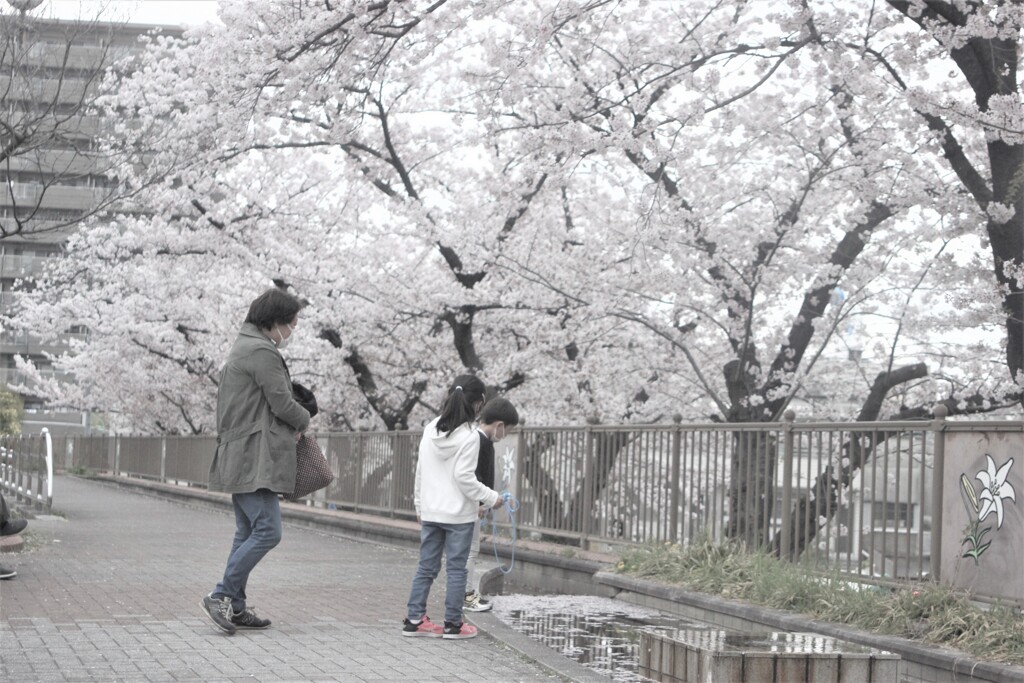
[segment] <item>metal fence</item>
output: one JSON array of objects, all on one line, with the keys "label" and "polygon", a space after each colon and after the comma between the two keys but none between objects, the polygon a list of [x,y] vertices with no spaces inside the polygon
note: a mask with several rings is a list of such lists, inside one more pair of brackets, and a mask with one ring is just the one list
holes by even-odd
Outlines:
[{"label": "metal fence", "polygon": [[21,504],[29,506],[39,511],[47,512],[51,510],[53,495],[53,478],[54,468],[52,439],[45,427],[38,435],[0,435],[0,487],[5,497]]},{"label": "metal fence", "polygon": [[[950,423],[941,418],[923,422],[829,423],[795,422],[791,413],[783,423],[620,426],[527,427],[497,445],[498,486],[513,493],[520,503],[516,521],[519,536],[599,549],[652,542],[688,544],[703,538],[734,538],[820,568],[866,578],[924,578],[937,575],[941,508],[933,503],[940,497],[944,433],[951,430],[1024,430],[1024,422]],[[414,473],[420,433],[413,430],[379,433],[327,433],[315,435],[337,478],[330,487],[312,495],[309,504],[395,517],[414,518]],[[56,444],[57,461],[65,466],[193,486],[206,486],[215,447],[214,437],[75,437]]]}]

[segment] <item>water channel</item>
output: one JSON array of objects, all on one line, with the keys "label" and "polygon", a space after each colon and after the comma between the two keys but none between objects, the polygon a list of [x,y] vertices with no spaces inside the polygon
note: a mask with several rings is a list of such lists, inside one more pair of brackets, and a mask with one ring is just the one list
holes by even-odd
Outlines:
[{"label": "water channel", "polygon": [[493,596],[494,613],[508,625],[583,665],[622,683],[642,683],[650,680],[638,674],[640,633],[644,630],[673,637],[680,633],[715,629],[710,625],[627,604],[608,598],[589,596],[547,596],[512,594]]}]

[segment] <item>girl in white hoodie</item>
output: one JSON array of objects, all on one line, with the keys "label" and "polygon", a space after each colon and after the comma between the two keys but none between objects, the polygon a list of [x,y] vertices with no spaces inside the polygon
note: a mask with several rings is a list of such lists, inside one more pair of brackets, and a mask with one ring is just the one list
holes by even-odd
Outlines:
[{"label": "girl in white hoodie", "polygon": [[[403,636],[435,637],[462,639],[476,637],[476,628],[463,622],[463,613],[468,557],[480,502],[498,509],[503,503],[502,495],[478,481],[475,475],[480,442],[473,425],[477,412],[484,403],[485,386],[478,377],[461,374],[451,385],[440,416],[426,426],[420,443],[415,480],[415,504],[421,527],[420,561],[412,584],[403,627]],[[435,625],[426,616],[426,604],[432,584],[440,570],[442,554],[447,557],[446,572],[447,577],[444,626]]]}]

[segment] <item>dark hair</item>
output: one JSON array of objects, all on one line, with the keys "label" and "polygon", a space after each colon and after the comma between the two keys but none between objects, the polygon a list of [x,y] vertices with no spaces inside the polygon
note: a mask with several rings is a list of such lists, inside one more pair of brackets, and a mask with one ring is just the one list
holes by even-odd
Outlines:
[{"label": "dark hair", "polygon": [[503,398],[498,397],[490,400],[483,406],[480,415],[480,422],[483,424],[490,424],[501,421],[508,426],[516,426],[519,422],[519,416],[517,411],[511,402]]},{"label": "dark hair", "polygon": [[264,330],[270,329],[279,324],[290,324],[303,305],[298,298],[277,288],[269,288],[251,302],[245,322],[251,323]]},{"label": "dark hair", "polygon": [[462,424],[471,424],[476,416],[476,404],[483,404],[486,389],[484,383],[475,376],[466,374],[456,377],[449,390],[436,425],[438,433],[443,432],[449,435]]}]

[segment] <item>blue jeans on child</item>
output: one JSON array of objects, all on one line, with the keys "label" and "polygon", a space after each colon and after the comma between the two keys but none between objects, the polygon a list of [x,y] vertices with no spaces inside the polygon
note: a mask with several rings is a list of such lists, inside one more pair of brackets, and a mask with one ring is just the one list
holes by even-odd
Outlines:
[{"label": "blue jeans on child", "polygon": [[446,556],[446,574],[445,621],[457,624],[462,624],[467,570],[466,565],[473,534],[474,523],[452,524],[432,522],[423,522],[421,528],[421,543],[419,564],[413,581],[407,608],[407,617],[414,622],[425,615],[428,596],[433,582],[440,570],[442,554]]},{"label": "blue jeans on child", "polygon": [[238,614],[246,608],[246,586],[249,575],[259,561],[280,542],[282,534],[280,506],[277,494],[266,489],[261,489],[251,493],[232,494],[232,500],[235,514],[236,530],[232,547],[223,578],[211,594],[215,598],[229,597],[232,601],[232,608]]},{"label": "blue jeans on child", "polygon": [[467,557],[467,579],[465,592],[468,594],[473,591],[481,592],[480,589],[481,580],[484,573],[485,560],[480,557],[481,543],[481,523],[488,518],[485,517],[474,524],[470,548]]}]

